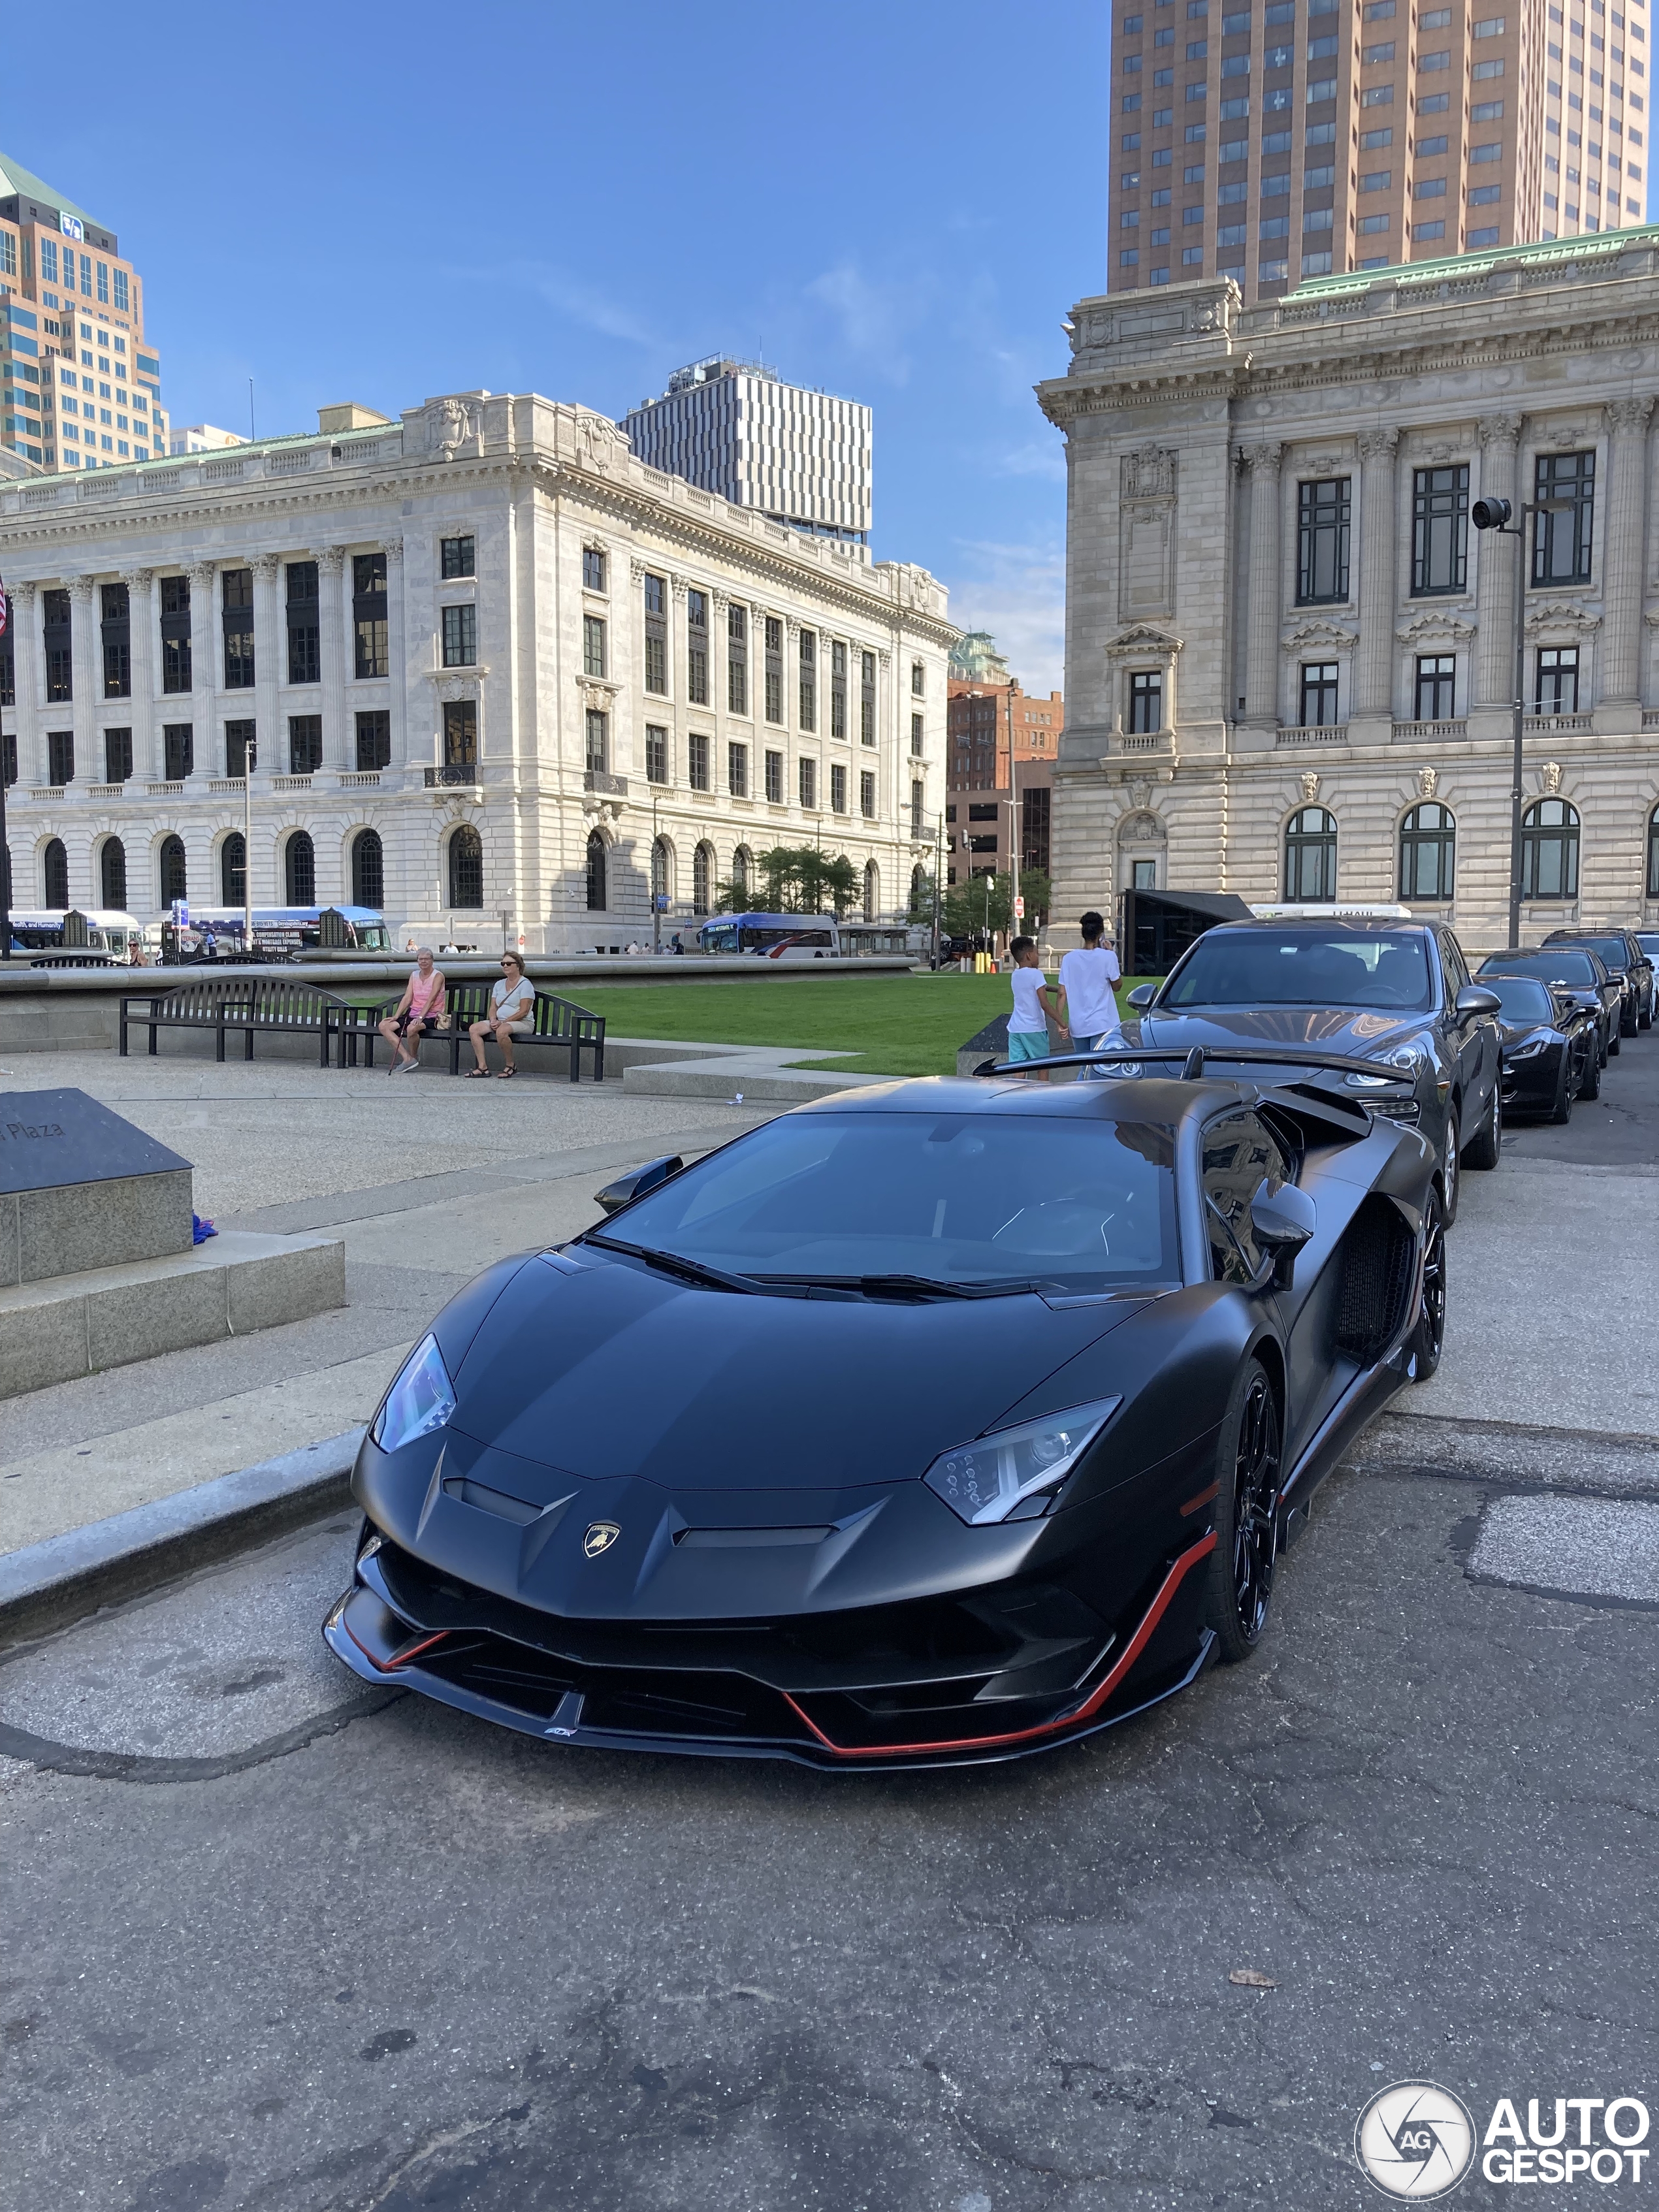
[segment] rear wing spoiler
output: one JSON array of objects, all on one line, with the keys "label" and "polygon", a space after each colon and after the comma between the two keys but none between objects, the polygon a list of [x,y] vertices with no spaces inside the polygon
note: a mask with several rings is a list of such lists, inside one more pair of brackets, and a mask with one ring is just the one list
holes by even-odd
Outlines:
[{"label": "rear wing spoiler", "polygon": [[1415,1090],[1410,1076],[1387,1063],[1355,1056],[1291,1048],[1247,1046],[1217,1048],[1199,1046],[1144,1046],[1052,1055],[1036,1060],[982,1062],[973,1070],[976,1078],[1061,1067],[1115,1065],[1137,1068],[1150,1061],[1181,1063],[1179,1080],[1201,1080],[1211,1060],[1220,1066],[1257,1065],[1359,1073],[1378,1088],[1396,1085],[1405,1092]]}]

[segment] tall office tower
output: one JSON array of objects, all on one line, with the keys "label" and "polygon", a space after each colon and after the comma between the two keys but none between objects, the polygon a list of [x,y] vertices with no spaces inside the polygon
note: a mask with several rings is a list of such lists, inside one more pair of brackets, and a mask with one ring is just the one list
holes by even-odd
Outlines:
[{"label": "tall office tower", "polygon": [[1117,0],[1115,30],[1109,286],[1114,292],[1224,274],[1239,283],[1247,301],[1274,297],[1307,278],[1601,231],[1644,220],[1648,45],[1646,0],[1463,0],[1446,7],[1391,0]]},{"label": "tall office tower", "polygon": [[867,544],[872,520],[872,416],[869,407],[782,381],[770,368],[715,356],[683,368],[671,376],[665,393],[629,413],[623,424],[634,453],[642,462],[805,533]]},{"label": "tall office tower", "polygon": [[143,286],[131,262],[121,256],[114,233],[7,156],[0,153],[0,446],[50,470],[106,466],[167,454],[168,421],[161,402],[159,359],[143,337]]}]

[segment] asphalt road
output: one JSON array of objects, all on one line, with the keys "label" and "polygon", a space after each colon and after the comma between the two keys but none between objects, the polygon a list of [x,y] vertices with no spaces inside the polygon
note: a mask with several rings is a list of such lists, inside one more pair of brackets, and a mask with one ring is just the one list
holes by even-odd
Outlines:
[{"label": "asphalt road", "polygon": [[[368,1696],[322,1652],[316,1620],[345,1572],[344,1520],[78,1629],[0,1668],[7,1869],[5,2204],[35,2212],[1065,2212],[1161,2207],[1356,2207],[1375,2201],[1351,2160],[1354,2118],[1377,2086],[1426,2075],[1485,2114],[1499,2095],[1651,2094],[1659,2063],[1649,1965],[1659,1945],[1652,1723],[1659,1504],[1600,1501],[1635,1528],[1581,1525],[1586,1500],[1504,1497],[1477,1484],[1367,1473],[1334,1477],[1310,1534],[1282,1568],[1277,1626],[1257,1661],[1095,1742],[1005,1769],[887,1779],[546,1749],[407,1698]],[[1608,1540],[1626,1556],[1619,1591],[1591,1587]],[[1507,2193],[1472,2178],[1461,2201],[1493,2203]]]},{"label": "asphalt road", "polygon": [[1659,1172],[1659,1027],[1622,1040],[1620,1054],[1609,1059],[1596,1101],[1577,1103],[1571,1121],[1564,1128],[1531,1121],[1516,1123],[1506,1133],[1505,1147],[1522,1155],[1552,1158],[1575,1164],[1598,1166],[1646,1165]]}]

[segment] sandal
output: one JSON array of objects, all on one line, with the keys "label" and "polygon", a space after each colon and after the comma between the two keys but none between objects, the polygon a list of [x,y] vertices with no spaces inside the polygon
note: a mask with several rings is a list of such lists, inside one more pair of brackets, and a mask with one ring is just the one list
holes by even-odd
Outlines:
[{"label": "sandal", "polygon": [[487,1079],[490,1073],[487,1067],[476,1067],[466,1072],[468,1079]]},{"label": "sandal", "polygon": [[511,1079],[516,1073],[514,1066],[509,1066],[498,1072],[497,1079]]}]

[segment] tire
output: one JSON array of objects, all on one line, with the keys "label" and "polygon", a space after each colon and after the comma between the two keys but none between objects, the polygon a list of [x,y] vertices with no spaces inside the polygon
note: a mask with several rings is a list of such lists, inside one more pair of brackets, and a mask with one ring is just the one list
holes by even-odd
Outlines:
[{"label": "tire", "polygon": [[1443,1208],[1445,1226],[1449,1227],[1456,1220],[1461,1191],[1461,1133],[1458,1115],[1455,1108],[1448,1108],[1442,1158],[1442,1170],[1444,1188]]},{"label": "tire", "polygon": [[1586,1059],[1586,1068],[1579,1084],[1578,1096],[1582,1100],[1593,1101],[1599,1097],[1601,1078],[1601,1062],[1598,1050],[1594,1044]]},{"label": "tire", "polygon": [[1570,1050],[1563,1049],[1556,1095],[1548,1119],[1555,1125],[1563,1126],[1570,1122],[1576,1095],[1571,1067],[1571,1055]]},{"label": "tire", "polygon": [[1653,996],[1650,994],[1646,1003],[1638,1012],[1638,1029],[1642,1030],[1650,1030],[1653,1027],[1654,1012]]},{"label": "tire", "polygon": [[1488,1110],[1480,1127],[1465,1148],[1462,1157],[1463,1165],[1478,1171],[1488,1170],[1498,1167],[1501,1158],[1502,1139],[1502,1107],[1498,1084],[1494,1081]]},{"label": "tire", "polygon": [[1281,1467],[1281,1427],[1279,1407],[1270,1381],[1259,1361],[1246,1361],[1234,1383],[1218,1445],[1217,1545],[1210,1558],[1206,1600],[1206,1623],[1215,1633],[1222,1662],[1236,1663],[1251,1656],[1267,1625],[1278,1547],[1278,1492]]},{"label": "tire", "polygon": [[1636,1035],[1640,1025],[1639,1014],[1632,1005],[1621,1014],[1620,1036],[1632,1036]]},{"label": "tire", "polygon": [[1440,1364],[1443,1343],[1446,1297],[1446,1269],[1444,1227],[1438,1195],[1430,1195],[1424,1285],[1416,1322],[1407,1347],[1413,1362],[1413,1380],[1418,1383],[1430,1379]]},{"label": "tire", "polygon": [[1624,1032],[1621,1018],[1620,1023],[1609,1030],[1607,1050],[1608,1059],[1620,1055]]}]

